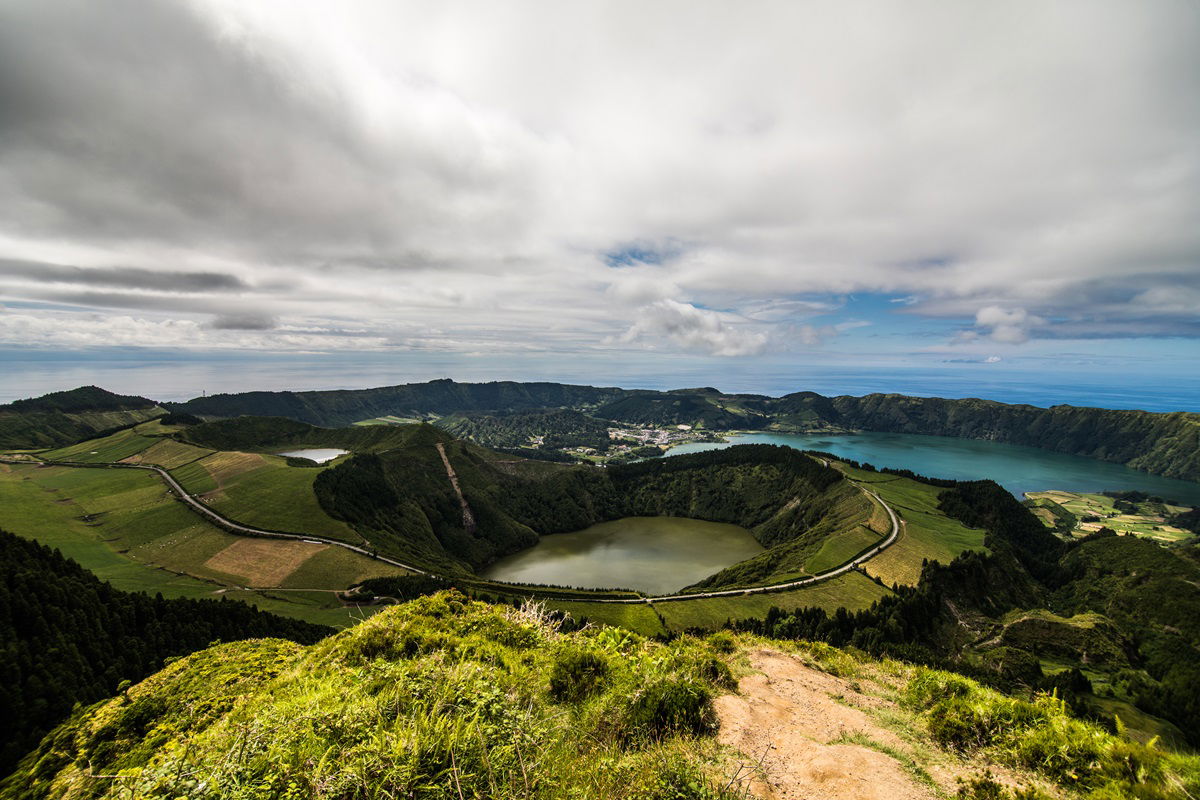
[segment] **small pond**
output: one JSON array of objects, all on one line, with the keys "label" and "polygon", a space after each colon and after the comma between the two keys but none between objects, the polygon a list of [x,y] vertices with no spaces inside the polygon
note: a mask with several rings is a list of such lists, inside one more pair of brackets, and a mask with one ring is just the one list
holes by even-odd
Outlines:
[{"label": "small pond", "polygon": [[560,585],[587,588],[627,588],[654,594],[672,593],[726,567],[761,553],[764,549],[747,530],[735,525],[672,517],[632,517],[597,524],[580,531],[543,536],[537,545],[496,562],[480,574],[487,579],[523,583]]},{"label": "small pond", "polygon": [[303,458],[319,463],[325,463],[332,460],[341,455],[348,453],[350,451],[334,448],[308,448],[277,453],[281,456]]}]

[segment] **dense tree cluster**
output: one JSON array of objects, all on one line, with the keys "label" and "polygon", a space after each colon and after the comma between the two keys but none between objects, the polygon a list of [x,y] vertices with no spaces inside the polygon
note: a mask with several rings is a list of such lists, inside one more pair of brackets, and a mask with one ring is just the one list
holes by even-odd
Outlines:
[{"label": "dense tree cluster", "polygon": [[37,543],[0,531],[0,717],[4,721],[0,753],[0,774],[6,774],[46,731],[65,718],[76,703],[88,704],[112,695],[122,680],[136,681],[162,667],[165,658],[187,654],[218,640],[228,641],[257,637],[280,637],[311,644],[329,634],[331,629],[273,615],[236,601],[175,599],[118,591],[73,561]]},{"label": "dense tree cluster", "polygon": [[534,437],[542,437],[541,449],[555,450],[571,447],[589,447],[604,450],[609,446],[608,423],[577,411],[566,409],[542,409],[533,411],[516,411],[498,414],[461,413],[444,417],[436,421],[435,425],[458,438],[468,438],[484,446],[509,448],[528,447]]}]

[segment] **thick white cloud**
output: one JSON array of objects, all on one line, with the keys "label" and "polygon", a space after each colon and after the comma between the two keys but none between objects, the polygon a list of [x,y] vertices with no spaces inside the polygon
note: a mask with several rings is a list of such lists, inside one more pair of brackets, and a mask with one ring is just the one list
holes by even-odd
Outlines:
[{"label": "thick white cloud", "polygon": [[[834,346],[847,294],[898,294],[895,313],[958,321],[969,339],[1015,345],[1032,338],[1200,335],[1200,197],[1200,7],[1188,0],[967,3],[668,2],[484,3],[180,0],[20,0],[0,6],[0,298],[10,302],[0,334],[6,343],[83,342],[98,332],[91,311],[108,310],[150,333],[190,325],[192,347],[416,346],[470,351],[642,347],[733,355]],[[119,341],[136,344],[139,327],[123,321]]]}]

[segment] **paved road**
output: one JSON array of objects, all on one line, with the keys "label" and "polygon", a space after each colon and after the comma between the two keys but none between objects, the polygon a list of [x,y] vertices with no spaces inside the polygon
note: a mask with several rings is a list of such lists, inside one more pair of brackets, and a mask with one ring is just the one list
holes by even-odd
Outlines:
[{"label": "paved road", "polygon": [[859,486],[859,489],[879,503],[883,507],[890,517],[892,528],[886,539],[842,566],[802,579],[785,583],[739,589],[721,590],[709,592],[680,594],[634,599],[593,599],[588,602],[605,603],[646,603],[769,593],[808,586],[848,573],[877,555],[896,541],[900,533],[902,522],[891,507],[874,491]]},{"label": "paved road", "polygon": [[35,462],[13,459],[0,459],[1,463],[20,464],[41,463],[74,467],[142,469],[156,472],[175,495],[186,503],[195,511],[213,521],[221,528],[248,535],[316,542],[341,547],[418,574],[428,575],[432,573],[381,555],[375,554],[364,548],[338,540],[310,534],[300,534],[266,530],[240,524],[223,516],[190,494],[163,468],[153,465],[117,463],[92,463],[61,461],[47,461]]},{"label": "paved road", "polygon": [[[198,513],[208,518],[224,529],[249,535],[317,542],[347,549],[418,574],[443,577],[402,562],[374,553],[364,548],[334,539],[308,534],[300,534],[266,530],[240,524],[223,516],[190,494],[163,468],[153,465],[120,463],[42,462],[0,458],[0,463],[28,464],[33,463],[45,463],[72,467],[142,469],[157,472],[173,493]],[[584,602],[618,604],[648,603],[769,593],[808,586],[848,573],[895,543],[901,530],[902,522],[894,511],[876,492],[859,485],[859,489],[880,504],[889,515],[892,527],[888,536],[878,544],[841,566],[809,577],[785,583],[739,589],[649,597],[610,599],[569,597],[570,602]]]}]

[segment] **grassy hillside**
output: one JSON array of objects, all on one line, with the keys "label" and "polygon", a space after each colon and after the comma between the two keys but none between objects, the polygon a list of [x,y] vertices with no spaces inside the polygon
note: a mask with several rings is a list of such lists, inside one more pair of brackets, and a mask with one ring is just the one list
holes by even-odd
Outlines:
[{"label": "grassy hillside", "polygon": [[32,449],[52,447],[78,441],[105,431],[137,423],[166,413],[152,401],[141,397],[116,395],[93,385],[68,391],[48,394],[38,398],[19,400],[7,405],[0,405],[0,449]]},{"label": "grassy hillside", "polygon": [[[241,537],[220,530],[174,499],[157,476],[142,470],[115,470],[0,464],[0,527],[58,549],[122,591],[161,593],[167,597],[212,597],[216,591],[267,610],[323,624],[343,626],[351,622],[353,610],[343,608],[332,593],[368,577],[403,573],[397,568],[331,546]],[[318,593],[300,593],[294,589],[318,589]],[[261,591],[245,591],[239,587],[254,587]]]},{"label": "grassy hillside", "polygon": [[122,678],[136,680],[160,668],[163,658],[191,653],[215,640],[265,636],[282,636],[313,643],[332,630],[263,613],[241,603],[172,599],[116,590],[76,563],[47,548],[0,530],[0,642],[0,674],[5,678],[0,694],[0,717],[6,721],[0,736],[0,774],[7,773],[50,727],[66,718],[75,703],[90,703],[113,694]]},{"label": "grassy hillside", "polygon": [[[440,594],[390,609],[358,627],[307,647],[270,639],[227,644],[186,657],[110,700],[82,710],[42,742],[0,789],[5,800],[86,797],[293,798],[607,798],[730,800],[774,786],[781,796],[810,796],[834,775],[886,784],[903,797],[944,797],[961,777],[964,798],[1106,797],[1181,798],[1200,789],[1200,760],[1131,742],[1071,717],[1062,703],[1046,696],[1030,701],[1007,697],[957,675],[867,659],[812,644],[784,646],[745,636],[683,637],[663,644],[605,627],[567,633],[542,612],[468,602],[456,594]],[[770,703],[774,722],[755,725],[756,703]],[[788,768],[804,758],[819,759],[821,773]],[[1003,784],[983,769],[989,763],[1003,769]],[[824,726],[825,715],[842,721]]]}]

